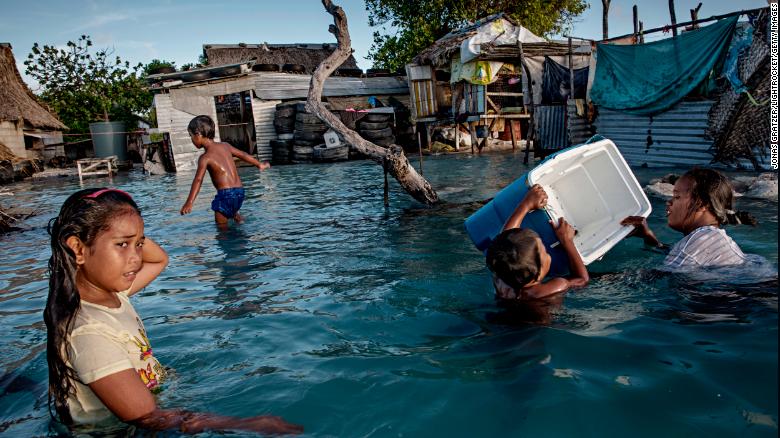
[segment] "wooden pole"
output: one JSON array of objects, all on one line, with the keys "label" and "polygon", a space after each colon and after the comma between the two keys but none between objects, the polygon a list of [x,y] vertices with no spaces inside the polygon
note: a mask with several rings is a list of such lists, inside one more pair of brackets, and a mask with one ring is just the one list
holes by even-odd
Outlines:
[{"label": "wooden pole", "polygon": [[676,37],[678,35],[676,17],[674,5],[674,0],[669,0],[668,2],[670,14],[672,29],[673,37]]},{"label": "wooden pole", "polygon": [[[766,7],[762,8],[758,8],[746,10],[742,10],[730,13],[712,16],[705,19],[698,19],[696,23],[700,25],[707,22],[720,20],[721,19],[731,17],[757,13],[761,11],[765,11],[769,9]],[[647,30],[643,33],[648,34],[663,31],[667,31],[673,26],[668,25]],[[618,40],[633,35],[631,34],[626,34],[602,40],[601,42],[606,42]],[[693,23],[689,21],[689,22],[678,23],[674,27],[678,28],[690,25]]]},{"label": "wooden pole", "polygon": [[530,103],[528,136],[526,136],[525,151],[523,162],[524,164],[528,164],[529,158],[529,151],[531,139],[534,132],[533,130],[534,118],[534,107],[532,82],[530,72],[525,63],[523,47],[522,42],[518,38],[518,44],[520,55],[519,62],[520,60],[521,67],[525,73],[525,80],[522,85],[524,89],[528,91],[528,96]]},{"label": "wooden pole", "polygon": [[385,207],[389,207],[389,185],[388,178],[387,161],[385,158],[383,161],[384,183],[384,188],[383,199],[384,205]]},{"label": "wooden pole", "polygon": [[[574,103],[574,95],[575,89],[574,80],[573,57],[573,53],[572,38],[568,36],[568,60],[569,68],[570,90],[569,98],[566,105],[566,111],[568,116],[569,102]],[[571,124],[569,119],[567,116],[566,121],[566,125],[568,136],[569,144],[572,144],[573,138],[571,131]]]},{"label": "wooden pole", "polygon": [[516,139],[514,131],[514,121],[511,119],[507,119],[508,124],[509,123],[510,130],[510,134],[512,145],[512,147],[513,153],[516,149]]},{"label": "wooden pole", "polygon": [[639,42],[640,44],[644,44],[644,37],[643,22],[641,21],[639,21]]},{"label": "wooden pole", "polygon": [[633,27],[635,40],[638,41],[639,27],[638,13],[638,9],[637,5],[633,5]]},{"label": "wooden pole", "polygon": [[608,16],[609,8],[611,0],[602,0],[602,7],[603,5],[602,14],[602,22],[603,38],[604,40],[608,39]]},{"label": "wooden pole", "polygon": [[697,6],[696,8],[690,10],[691,19],[692,23],[692,29],[697,29],[699,28],[698,19],[698,12],[702,5],[701,1]]},{"label": "wooden pole", "polygon": [[[420,145],[420,142],[418,142],[418,148],[420,168],[420,176],[423,176],[423,158],[422,149]],[[431,148],[429,143],[429,145],[429,152]],[[386,179],[386,174],[385,177]]]}]

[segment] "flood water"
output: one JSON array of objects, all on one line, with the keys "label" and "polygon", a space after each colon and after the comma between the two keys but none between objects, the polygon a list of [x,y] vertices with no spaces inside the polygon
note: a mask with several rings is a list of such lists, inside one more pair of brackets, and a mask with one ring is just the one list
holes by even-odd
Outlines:
[{"label": "flood water", "polygon": [[[777,202],[740,199],[737,207],[753,212],[761,226],[727,228],[744,251],[766,257],[775,269],[773,282],[729,281],[713,285],[651,275],[663,256],[643,250],[640,239],[625,240],[589,268],[594,277],[588,287],[569,293],[560,304],[538,314],[497,307],[485,261],[466,236],[462,222],[486,199],[527,170],[519,153],[478,156],[426,157],[424,172],[446,204],[432,209],[415,203],[391,180],[390,208],[382,204],[382,168],[368,161],[323,165],[278,166],[262,173],[251,167],[239,170],[248,194],[242,210],[247,222],[226,232],[216,230],[209,206],[215,190],[205,183],[192,214],[182,217],[177,213],[189,190],[192,174],[145,176],[139,173],[85,180],[83,187],[75,180],[13,184],[2,204],[38,208],[41,214],[27,221],[25,230],[0,236],[0,391],[0,436],[39,436],[53,433],[46,404],[45,327],[41,319],[47,292],[46,264],[50,254],[45,225],[69,194],[81,188],[110,185],[130,192],[142,208],[147,233],[170,254],[170,265],[157,280],[133,298],[161,363],[174,371],[159,398],[159,405],[243,416],[272,413],[305,427],[306,435],[347,437],[494,436],[778,436]],[[683,236],[665,227],[663,200],[651,196],[653,211],[649,223],[661,240],[672,244]],[[639,170],[637,176],[642,184],[668,171]]]}]

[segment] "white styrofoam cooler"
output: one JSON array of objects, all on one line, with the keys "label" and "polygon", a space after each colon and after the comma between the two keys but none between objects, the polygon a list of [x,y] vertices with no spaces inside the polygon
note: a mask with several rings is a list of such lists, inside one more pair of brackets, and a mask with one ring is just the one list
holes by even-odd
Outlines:
[{"label": "white styrofoam cooler", "polygon": [[576,247],[586,265],[598,259],[632,231],[633,227],[620,225],[621,220],[628,216],[648,216],[652,210],[649,200],[613,141],[605,139],[561,151],[528,173],[528,185],[540,184],[548,194],[547,213],[556,225],[559,217],[564,217],[577,231],[574,241]]}]

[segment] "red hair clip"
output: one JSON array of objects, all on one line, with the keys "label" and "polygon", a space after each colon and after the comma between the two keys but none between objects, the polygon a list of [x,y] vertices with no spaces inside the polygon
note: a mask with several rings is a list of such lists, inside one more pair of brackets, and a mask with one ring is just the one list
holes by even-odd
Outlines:
[{"label": "red hair clip", "polygon": [[126,192],[118,189],[112,188],[104,188],[88,195],[84,196],[84,198],[96,199],[104,193],[113,192],[123,195],[132,200],[132,197]]}]

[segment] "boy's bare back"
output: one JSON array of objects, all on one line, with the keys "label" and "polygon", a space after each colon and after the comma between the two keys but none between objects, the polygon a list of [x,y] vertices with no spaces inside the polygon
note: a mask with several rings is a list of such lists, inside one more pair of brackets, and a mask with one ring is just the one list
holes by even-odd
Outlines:
[{"label": "boy's bare back", "polygon": [[236,166],[233,157],[244,152],[234,148],[229,144],[221,142],[214,142],[199,159],[198,167],[205,166],[208,171],[211,178],[212,182],[216,189],[221,189],[238,187],[242,187],[241,181],[238,175]]},{"label": "boy's bare back", "polygon": [[[267,162],[261,162],[251,155],[233,147],[226,143],[214,141],[214,122],[207,116],[198,116],[189,123],[188,130],[193,144],[196,148],[205,150],[204,154],[200,156],[196,173],[187,200],[180,210],[180,214],[187,214],[192,211],[193,203],[200,190],[206,171],[208,171],[213,184],[218,191],[229,189],[236,189],[241,191],[240,197],[243,202],[243,193],[242,184],[234,161],[234,157],[256,166],[261,171],[271,167]],[[227,218],[220,218],[224,221],[233,216],[238,222],[237,210],[239,206],[229,212]],[[212,205],[212,209],[217,208]]]}]

